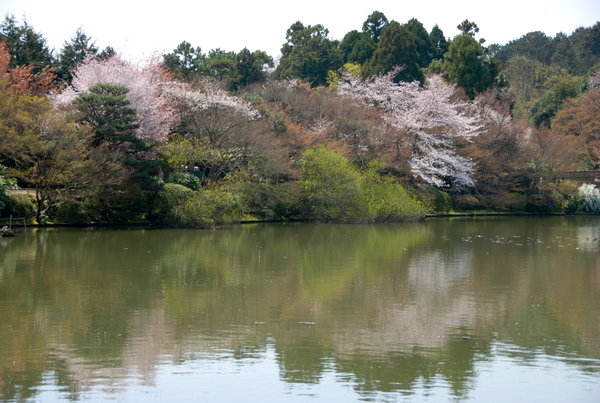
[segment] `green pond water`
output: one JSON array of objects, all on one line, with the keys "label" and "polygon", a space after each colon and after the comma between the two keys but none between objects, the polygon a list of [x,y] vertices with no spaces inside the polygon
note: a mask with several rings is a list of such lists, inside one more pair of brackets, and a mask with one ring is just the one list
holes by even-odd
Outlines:
[{"label": "green pond water", "polygon": [[600,402],[600,218],[588,217],[513,217],[437,218],[415,223],[368,225],[255,224],[220,230],[17,229],[15,238],[0,238],[0,399],[7,402],[78,400],[86,401],[181,402],[356,402]]}]

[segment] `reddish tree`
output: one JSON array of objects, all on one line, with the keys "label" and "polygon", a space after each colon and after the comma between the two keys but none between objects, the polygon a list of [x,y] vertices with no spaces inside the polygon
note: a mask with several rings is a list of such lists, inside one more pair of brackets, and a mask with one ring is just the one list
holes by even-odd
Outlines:
[{"label": "reddish tree", "polygon": [[5,84],[9,90],[20,95],[31,95],[38,96],[50,93],[54,89],[55,77],[55,68],[48,66],[44,67],[38,74],[34,74],[34,66],[18,66],[10,69],[10,62],[11,58],[8,47],[4,42],[0,42],[0,78]]},{"label": "reddish tree", "polygon": [[[578,138],[587,145],[587,149],[589,154],[589,158],[596,160],[594,148],[600,147],[600,89],[596,89],[584,94],[577,98],[566,100],[561,111],[558,112],[552,123],[552,132],[558,135],[565,136],[574,136]],[[591,160],[588,160],[586,164],[591,165]]]}]

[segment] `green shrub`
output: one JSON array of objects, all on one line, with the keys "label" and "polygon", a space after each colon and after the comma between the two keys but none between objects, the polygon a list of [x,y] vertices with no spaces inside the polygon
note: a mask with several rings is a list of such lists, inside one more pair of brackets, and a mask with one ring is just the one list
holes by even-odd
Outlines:
[{"label": "green shrub", "polygon": [[6,178],[0,171],[0,213],[4,209],[9,198],[9,190],[16,188],[16,181],[10,178]]},{"label": "green shrub", "polygon": [[494,209],[501,211],[508,211],[521,212],[525,211],[526,205],[526,198],[524,195],[517,193],[513,193],[506,191],[502,190],[498,190],[498,192],[494,194],[490,195],[484,195],[483,197],[487,204],[493,206]]},{"label": "green shrub", "polygon": [[529,213],[540,214],[552,214],[554,211],[554,203],[549,199],[539,195],[535,196],[529,196],[526,202],[525,211]]},{"label": "green shrub", "polygon": [[65,200],[58,204],[57,209],[56,207],[55,217],[59,222],[71,224],[78,224],[87,223],[91,221],[89,216],[85,213],[80,203],[70,200]]},{"label": "green shrub", "polygon": [[550,181],[543,181],[540,185],[541,196],[544,202],[550,206],[554,212],[561,213],[573,213],[577,211],[580,205],[578,194],[578,187],[576,182],[565,180],[557,183]]},{"label": "green shrub", "polygon": [[303,190],[304,201],[307,218],[319,221],[355,221],[364,216],[365,200],[362,190],[362,178],[359,172],[341,153],[324,147],[313,149],[307,149],[302,159],[302,171],[304,178],[301,182]]},{"label": "green shrub", "polygon": [[29,196],[25,194],[17,194],[11,193],[8,197],[5,208],[2,212],[2,216],[9,216],[11,215],[16,218],[24,218],[28,221],[30,221],[35,217],[36,209],[34,204]]},{"label": "green shrub", "polygon": [[174,209],[178,206],[184,203],[195,196],[195,192],[189,188],[179,184],[171,183],[166,183],[157,197],[155,204],[156,211],[158,212],[155,214],[157,222],[163,225],[177,226],[180,223],[174,214]]},{"label": "green shrub", "polygon": [[293,183],[287,183],[274,185],[263,183],[246,182],[239,186],[245,213],[264,220],[277,221],[292,219],[297,218],[298,212],[298,202],[299,196],[298,191]]},{"label": "green shrub", "polygon": [[432,203],[433,211],[436,213],[446,213],[451,211],[453,207],[452,199],[450,195],[446,192],[434,187],[427,187],[427,191],[433,195]]},{"label": "green shrub", "polygon": [[375,162],[361,171],[351,164],[341,153],[324,147],[316,149],[310,149],[306,151],[302,160],[302,171],[305,179],[301,181],[303,202],[308,219],[320,221],[349,222],[364,222],[398,220],[417,217],[424,214],[425,207],[406,191],[401,185],[390,178],[386,179],[381,177],[379,173],[383,168],[382,164]]},{"label": "green shrub", "polygon": [[118,191],[113,191],[109,189],[102,189],[94,193],[92,197],[87,197],[83,206],[85,214],[89,215],[91,221],[97,223],[130,223],[140,219],[140,215],[144,212],[144,195],[139,187],[132,185]]},{"label": "green shrub", "polygon": [[186,187],[192,190],[196,191],[200,189],[200,183],[199,179],[195,176],[191,174],[182,172],[177,172],[170,175],[168,179],[168,183],[178,184]]},{"label": "green shrub", "polygon": [[240,199],[237,195],[230,193],[223,189],[206,189],[195,193],[194,197],[187,200],[173,209],[173,214],[180,226],[194,228],[212,228],[241,221],[243,217],[242,205]]},{"label": "green shrub", "polygon": [[473,195],[466,195],[463,194],[459,195],[455,195],[451,196],[451,202],[455,209],[461,211],[469,211],[485,209],[486,208],[485,201]]},{"label": "green shrub", "polygon": [[380,167],[373,165],[363,172],[363,191],[366,197],[366,212],[368,221],[396,221],[416,218],[425,214],[425,206],[412,195],[400,184],[391,178],[381,177],[378,172]]}]

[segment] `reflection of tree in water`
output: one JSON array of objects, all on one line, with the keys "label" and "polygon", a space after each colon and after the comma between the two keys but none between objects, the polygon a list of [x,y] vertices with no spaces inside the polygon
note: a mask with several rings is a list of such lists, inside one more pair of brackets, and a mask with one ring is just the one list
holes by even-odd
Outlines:
[{"label": "reflection of tree in water", "polygon": [[277,350],[280,369],[280,378],[286,382],[295,383],[319,383],[322,375],[327,369],[327,361],[331,354],[322,344],[308,339],[302,338],[289,345],[283,346],[283,348]]},{"label": "reflection of tree in water", "polygon": [[[273,347],[281,378],[286,383],[318,384],[327,372],[335,371],[337,379],[355,385],[356,391],[366,397],[377,392],[412,394],[419,385],[449,384],[454,397],[467,396],[477,376],[476,363],[490,356],[490,345],[504,341],[523,347],[516,354],[550,354],[560,356],[566,352],[576,356],[597,356],[598,314],[594,301],[597,302],[598,286],[589,280],[595,276],[587,255],[554,245],[551,254],[543,255],[537,252],[551,243],[526,246],[499,244],[497,240],[521,234],[509,225],[494,225],[488,238],[475,238],[482,228],[471,224],[458,226],[446,221],[420,226],[247,226],[234,231],[136,231],[130,238],[126,231],[42,231],[30,234],[27,241],[14,239],[6,254],[0,255],[0,310],[4,304],[17,313],[0,321],[0,340],[10,348],[0,346],[0,390],[5,396],[34,396],[36,385],[47,383],[48,374],[56,378],[55,383],[77,396],[101,383],[108,390],[119,391],[119,379],[134,377],[143,385],[153,386],[157,368],[167,359],[172,364],[218,357],[245,362],[249,359],[265,360],[265,351]],[[525,271],[513,262],[536,258],[536,266]],[[566,228],[539,231],[554,240]],[[14,241],[29,242],[21,248]],[[317,323],[313,326],[298,323],[303,321]],[[564,269],[575,264],[579,270]]]},{"label": "reflection of tree in water", "polygon": [[[397,293],[395,304],[387,304],[378,312],[376,322],[367,329],[357,328],[350,332],[339,329],[332,330],[340,371],[351,373],[356,377],[357,390],[364,392],[374,391],[411,393],[417,384],[433,384],[441,378],[450,384],[456,397],[465,395],[474,377],[474,358],[487,343],[471,342],[469,329],[474,327],[477,314],[476,304],[462,293],[452,293],[450,289],[461,285],[469,279],[472,256],[470,249],[453,249],[452,256],[448,256],[442,250],[434,248],[428,252],[418,253],[408,259],[403,289]],[[352,346],[361,346],[362,351],[356,351]],[[356,327],[346,323],[345,327]]]},{"label": "reflection of tree in water", "polygon": [[451,386],[452,394],[457,397],[465,397],[472,386],[475,378],[474,367],[476,356],[486,352],[482,344],[459,338],[448,342],[441,351],[431,352],[420,348],[411,353],[395,353],[391,352],[386,356],[375,360],[367,355],[357,355],[336,360],[338,372],[352,374],[351,379],[355,385],[355,389],[362,394],[367,394],[371,392],[400,392],[406,395],[415,394],[415,387],[420,384],[426,388],[435,384],[442,378]]}]

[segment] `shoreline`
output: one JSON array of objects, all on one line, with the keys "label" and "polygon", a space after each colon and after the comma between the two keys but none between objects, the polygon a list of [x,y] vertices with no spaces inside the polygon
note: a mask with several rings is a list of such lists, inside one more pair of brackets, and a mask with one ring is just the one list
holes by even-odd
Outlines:
[{"label": "shoreline", "polygon": [[[280,223],[296,223],[300,222],[309,223],[319,223],[324,224],[323,222],[309,221],[280,221],[258,220],[245,220],[229,225],[213,227],[198,228],[178,227],[155,225],[147,222],[127,223],[63,223],[41,224],[32,224],[28,223],[25,225],[14,222],[10,229],[17,228],[85,228],[138,229],[198,229],[203,230],[207,229],[211,230],[223,228],[230,228],[238,225],[255,224]],[[395,221],[385,221],[368,223],[364,222],[331,222],[331,224],[382,224],[412,222],[416,222],[429,219],[444,218],[475,218],[498,217],[571,217],[584,216],[588,217],[600,216],[592,213],[576,213],[562,214],[558,213],[554,214],[518,212],[463,212],[461,213],[451,213],[427,214],[415,220]],[[8,220],[8,218],[2,218],[2,220]],[[6,225],[0,222],[0,226]]]}]

